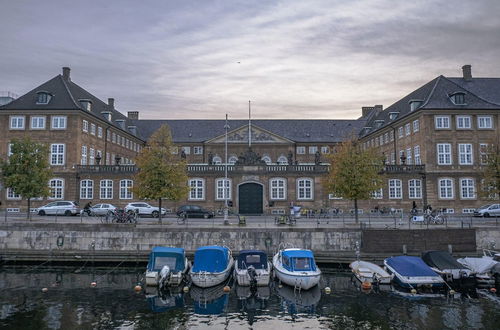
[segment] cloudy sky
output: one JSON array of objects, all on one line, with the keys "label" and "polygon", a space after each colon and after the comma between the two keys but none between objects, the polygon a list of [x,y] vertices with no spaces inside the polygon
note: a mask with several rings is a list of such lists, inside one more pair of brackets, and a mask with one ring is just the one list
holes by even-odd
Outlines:
[{"label": "cloudy sky", "polygon": [[438,75],[460,76],[462,64],[472,64],[473,76],[500,77],[500,1],[375,1],[331,1],[310,0],[288,1],[217,1],[201,0],[159,1],[29,0],[7,1],[3,0],[0,13],[0,90],[22,94],[60,73],[62,66],[71,66],[72,80],[103,100],[114,96],[116,107],[121,111],[139,110],[142,118],[180,119],[185,118],[223,118],[226,112],[232,119],[248,117],[248,100],[252,100],[252,118],[357,118],[362,106],[377,104],[387,106]]}]

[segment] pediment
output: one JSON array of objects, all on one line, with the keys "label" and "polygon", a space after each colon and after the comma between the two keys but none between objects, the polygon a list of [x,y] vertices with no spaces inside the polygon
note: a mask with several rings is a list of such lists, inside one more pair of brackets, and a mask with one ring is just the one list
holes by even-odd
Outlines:
[{"label": "pediment", "polygon": [[[251,142],[253,144],[289,144],[293,142],[286,138],[282,137],[264,129],[252,125]],[[249,139],[248,134],[249,132],[247,124],[234,130],[228,132],[228,143],[233,144],[248,144]],[[206,142],[216,144],[225,142],[225,133]]]}]

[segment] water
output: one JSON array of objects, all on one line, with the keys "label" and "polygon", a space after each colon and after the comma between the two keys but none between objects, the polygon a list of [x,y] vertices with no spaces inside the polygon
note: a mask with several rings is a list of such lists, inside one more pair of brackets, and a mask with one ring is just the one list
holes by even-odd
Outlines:
[{"label": "water", "polygon": [[[231,294],[224,294],[221,286],[205,290],[194,288],[184,294],[181,289],[159,297],[154,289],[137,293],[132,289],[142,277],[142,269],[105,269],[81,268],[5,267],[0,269],[0,329],[228,329],[470,329],[498,329],[500,322],[500,298],[489,293],[479,294],[476,298],[462,297],[405,297],[394,292],[389,288],[379,291],[362,292],[348,273],[339,271],[326,271],[319,287],[297,295],[287,286],[279,287],[276,282],[271,288],[260,288],[255,294],[244,288],[232,285]],[[322,289],[328,285],[333,293],[327,296]],[[98,284],[94,289],[90,286],[94,281]],[[42,288],[47,288],[48,292],[42,292]]]}]

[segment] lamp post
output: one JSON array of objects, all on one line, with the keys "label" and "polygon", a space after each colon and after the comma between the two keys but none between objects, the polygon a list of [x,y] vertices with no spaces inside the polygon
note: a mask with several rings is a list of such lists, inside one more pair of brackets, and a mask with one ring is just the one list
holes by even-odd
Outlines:
[{"label": "lamp post", "polygon": [[228,122],[228,116],[226,113],[226,118],[224,127],[225,131],[225,177],[223,185],[224,203],[225,203],[224,210],[224,225],[229,225],[228,216],[228,191],[226,185],[227,187],[228,179],[228,131],[229,127]]}]

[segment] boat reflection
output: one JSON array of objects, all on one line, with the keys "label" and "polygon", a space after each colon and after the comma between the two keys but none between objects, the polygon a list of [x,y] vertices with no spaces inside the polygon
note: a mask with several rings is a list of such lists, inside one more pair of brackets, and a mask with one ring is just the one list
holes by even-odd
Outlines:
[{"label": "boat reflection", "polygon": [[280,286],[276,285],[276,294],[282,299],[281,304],[282,308],[287,310],[289,314],[303,313],[307,313],[312,314],[316,312],[316,306],[319,302],[321,298],[321,291],[319,285],[317,285],[312,288],[308,290],[296,290],[292,287],[285,285]]},{"label": "boat reflection", "polygon": [[268,307],[268,301],[271,294],[271,290],[269,286],[250,287],[248,286],[237,286],[235,291],[238,299],[238,308],[241,313],[246,313],[248,321],[251,326],[255,320],[255,316],[265,311]]},{"label": "boat reflection", "polygon": [[152,312],[157,313],[162,313],[167,311],[184,307],[184,296],[182,291],[175,292],[168,290],[156,290],[156,292],[146,293],[146,298]]},{"label": "boat reflection", "polygon": [[205,288],[198,287],[193,285],[190,290],[190,296],[194,302],[194,312],[198,314],[207,315],[218,315],[223,313],[228,303],[229,299],[229,294],[224,293],[224,288],[227,284],[223,283],[216,286]]}]

